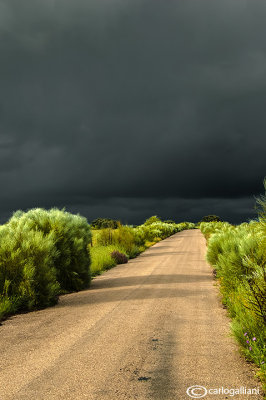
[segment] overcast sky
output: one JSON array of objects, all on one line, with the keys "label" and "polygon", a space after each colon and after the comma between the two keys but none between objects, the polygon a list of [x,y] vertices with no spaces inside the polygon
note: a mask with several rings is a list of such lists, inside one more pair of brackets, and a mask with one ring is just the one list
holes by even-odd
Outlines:
[{"label": "overcast sky", "polygon": [[14,210],[36,207],[64,207],[68,210],[86,216],[90,222],[95,217],[119,218],[124,222],[136,224],[155,214],[165,218],[196,221],[206,214],[217,214],[230,222],[240,222],[256,217],[254,196],[264,192],[263,179],[266,174],[266,2],[259,0],[148,0],[0,0],[0,221],[4,223]]}]

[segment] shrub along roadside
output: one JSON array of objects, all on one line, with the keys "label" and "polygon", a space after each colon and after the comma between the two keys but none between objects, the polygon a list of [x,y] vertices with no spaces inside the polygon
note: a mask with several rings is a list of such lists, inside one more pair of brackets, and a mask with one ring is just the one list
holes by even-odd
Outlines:
[{"label": "shrub along roadside", "polygon": [[88,287],[90,282],[90,257],[86,247],[91,240],[91,234],[90,227],[87,222],[86,218],[76,215],[55,208],[48,210],[37,208],[24,213],[20,211],[15,213],[8,223],[10,227],[15,229],[18,227],[41,232],[45,235],[53,233],[54,241],[58,256],[54,260],[54,266],[56,270],[56,276],[62,290],[69,291],[80,290]]},{"label": "shrub along roadside", "polygon": [[45,235],[41,232],[36,232],[20,226],[14,229],[7,225],[0,228],[0,318],[20,310],[29,310],[55,304],[59,293],[60,286],[56,279],[56,271],[54,267],[54,261],[58,256],[55,245],[54,234],[52,233]]},{"label": "shrub along roadside", "polygon": [[16,212],[6,225],[0,226],[0,319],[16,311],[37,309],[57,303],[59,294],[75,290],[79,290],[89,287],[90,279],[90,256],[87,250],[88,244],[91,240],[90,228],[85,218],[56,209],[46,210],[38,208],[25,213],[21,211]]},{"label": "shrub along roadside", "polygon": [[123,226],[119,223],[117,229],[106,228],[101,230],[92,230],[93,236],[92,245],[88,245],[92,260],[91,270],[92,276],[100,274],[106,270],[111,268],[117,264],[111,254],[112,252],[116,251],[124,255],[124,260],[134,258],[146,249],[159,241],[185,229],[192,229],[196,226],[192,223],[186,222],[178,224],[172,223],[167,223],[160,221],[158,217],[155,216],[148,219],[144,224],[134,228],[129,226]]},{"label": "shrub along roadside", "polygon": [[266,222],[262,217],[259,221],[253,221],[236,226],[219,222],[201,223],[200,228],[207,240],[208,245],[207,254],[207,261],[215,268],[217,279],[219,280],[223,303],[225,304],[233,321],[231,325],[232,333],[241,345],[241,350],[247,359],[254,362],[259,368],[258,374],[265,385],[266,381],[266,347],[265,342],[266,310],[266,274],[265,270],[266,264]]}]

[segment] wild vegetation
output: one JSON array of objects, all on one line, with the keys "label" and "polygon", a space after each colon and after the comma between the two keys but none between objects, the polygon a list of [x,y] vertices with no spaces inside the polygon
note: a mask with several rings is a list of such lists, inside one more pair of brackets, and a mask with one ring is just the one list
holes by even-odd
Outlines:
[{"label": "wild vegetation", "polygon": [[117,264],[114,256],[111,256],[111,253],[118,252],[126,257],[125,259],[130,259],[135,257],[146,249],[159,241],[185,229],[192,229],[195,227],[195,223],[184,222],[179,224],[166,222],[161,221],[157,216],[152,216],[141,225],[137,227],[124,226],[119,223],[116,229],[107,228],[99,230],[92,230],[93,236],[92,243],[89,245],[92,263],[91,264],[91,271],[92,275],[96,275],[107,269],[112,267]]},{"label": "wild vegetation", "polygon": [[96,219],[91,226],[84,217],[66,212],[55,208],[48,210],[37,208],[25,212],[19,211],[15,212],[8,222],[0,227],[0,319],[19,311],[26,311],[40,308],[55,304],[60,294],[84,289],[89,287],[92,277],[118,264],[126,262],[160,240],[184,229],[191,229],[195,225],[191,223],[183,223],[179,224],[162,222],[158,217],[154,216],[138,227],[123,226],[118,221],[109,219]]},{"label": "wild vegetation", "polygon": [[[207,256],[207,260],[215,269],[216,276],[218,280],[223,302],[227,308],[233,320],[231,325],[233,334],[240,344],[243,352],[247,359],[254,362],[260,368],[258,373],[264,382],[266,381],[266,346],[265,342],[266,336],[266,229],[266,197],[263,196],[257,200],[259,208],[259,219],[236,226],[231,225],[225,222],[217,222],[201,223],[200,228],[207,240],[208,245]],[[265,183],[264,181],[266,191],[266,180]]]}]

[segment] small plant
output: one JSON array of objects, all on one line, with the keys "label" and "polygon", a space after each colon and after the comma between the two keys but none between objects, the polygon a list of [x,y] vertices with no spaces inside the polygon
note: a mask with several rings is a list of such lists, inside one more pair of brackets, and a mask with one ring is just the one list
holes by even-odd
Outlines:
[{"label": "small plant", "polygon": [[128,261],[128,259],[126,255],[116,250],[111,253],[111,257],[115,260],[117,264],[121,264],[129,262]]}]

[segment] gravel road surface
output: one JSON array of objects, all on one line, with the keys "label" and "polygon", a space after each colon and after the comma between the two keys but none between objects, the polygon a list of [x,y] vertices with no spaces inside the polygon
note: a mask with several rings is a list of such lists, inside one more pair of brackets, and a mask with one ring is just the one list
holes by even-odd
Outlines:
[{"label": "gravel road surface", "polygon": [[[222,388],[237,389],[241,387],[248,389],[261,388],[254,375],[252,365],[246,363],[239,354],[238,347],[230,335],[230,320],[220,301],[211,268],[205,261],[206,246],[204,237],[199,230],[189,230],[178,233],[167,239],[158,243],[127,264],[118,266],[94,279],[89,290],[62,296],[57,306],[36,312],[14,316],[4,322],[0,328],[0,400],[110,400],[133,399],[180,400],[191,399],[186,392],[188,387],[201,384],[206,390]],[[263,399],[262,395],[248,395],[208,394],[203,399],[213,400],[230,399]],[[199,397],[204,389],[196,389],[195,394]]]}]

